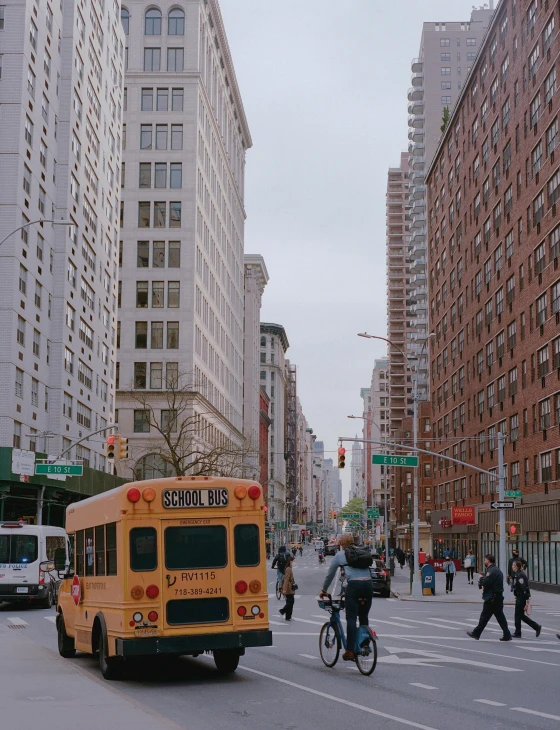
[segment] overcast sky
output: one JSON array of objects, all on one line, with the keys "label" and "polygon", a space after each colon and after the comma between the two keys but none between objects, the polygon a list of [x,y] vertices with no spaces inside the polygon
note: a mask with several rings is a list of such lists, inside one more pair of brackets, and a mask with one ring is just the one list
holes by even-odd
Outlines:
[{"label": "overcast sky", "polygon": [[[247,155],[245,252],[263,254],[271,278],[263,297],[262,320],[284,325],[290,344],[287,357],[298,366],[298,391],[308,422],[334,459],[338,436],[353,435],[362,423],[345,418],[350,414],[361,415],[360,388],[369,386],[374,359],[386,354],[385,344],[356,337],[358,331],[386,335],[385,220],[386,169],[399,164],[401,150],[407,149],[407,91],[411,84],[410,60],[418,55],[422,25],[426,21],[469,20],[473,0],[219,0],[253,142]],[[346,468],[343,481],[347,490],[350,473]]]}]

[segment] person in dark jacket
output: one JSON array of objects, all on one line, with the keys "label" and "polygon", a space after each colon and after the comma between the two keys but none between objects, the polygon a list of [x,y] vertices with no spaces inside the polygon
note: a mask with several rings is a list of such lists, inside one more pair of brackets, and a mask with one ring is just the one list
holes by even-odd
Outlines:
[{"label": "person in dark jacket", "polygon": [[512,549],[512,557],[508,560],[507,579],[508,585],[513,579],[515,571],[513,567],[514,562],[517,561],[521,562],[522,570],[526,570],[528,565],[526,561],[522,558],[520,558],[518,549]]},{"label": "person in dark jacket", "polygon": [[282,582],[285,568],[286,564],[286,560],[287,554],[285,546],[280,546],[279,550],[277,554],[274,558],[271,567],[272,569],[277,568],[277,581],[280,585]]},{"label": "person in dark jacket", "polygon": [[531,596],[528,579],[526,574],[523,570],[521,560],[513,561],[513,570],[512,589],[516,599],[515,608],[515,633],[512,635],[516,638],[521,638],[521,623],[522,621],[535,630],[537,639],[539,637],[542,627],[534,621],[528,617],[525,611],[525,607]]},{"label": "person in dark jacket", "polygon": [[285,606],[279,610],[279,614],[284,615],[286,621],[291,621],[294,606],[295,596],[295,591],[294,587],[295,583],[292,566],[294,560],[293,556],[288,553],[286,557],[286,561],[281,590],[286,600]]},{"label": "person in dark jacket", "polygon": [[504,634],[499,641],[511,641],[512,637],[503,610],[503,594],[504,588],[503,573],[495,564],[495,558],[492,554],[487,554],[484,561],[486,568],[486,574],[480,577],[478,583],[479,589],[483,590],[482,598],[484,602],[478,625],[471,631],[466,632],[472,638],[478,640],[491,617],[494,615]]}]

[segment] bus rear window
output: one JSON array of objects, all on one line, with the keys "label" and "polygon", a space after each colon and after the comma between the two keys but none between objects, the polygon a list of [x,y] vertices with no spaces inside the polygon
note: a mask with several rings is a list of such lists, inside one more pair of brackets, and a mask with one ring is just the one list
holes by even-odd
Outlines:
[{"label": "bus rear window", "polygon": [[157,567],[157,533],[155,528],[151,527],[138,527],[130,530],[130,563],[132,571],[154,571]]},{"label": "bus rear window", "polygon": [[199,527],[168,527],[165,531],[165,558],[166,568],[170,570],[179,570],[226,567],[227,561],[227,537],[226,528],[221,525]]},{"label": "bus rear window", "polygon": [[251,524],[241,524],[234,527],[234,535],[235,561],[237,566],[246,567],[257,566],[260,561],[259,529],[257,525]]}]

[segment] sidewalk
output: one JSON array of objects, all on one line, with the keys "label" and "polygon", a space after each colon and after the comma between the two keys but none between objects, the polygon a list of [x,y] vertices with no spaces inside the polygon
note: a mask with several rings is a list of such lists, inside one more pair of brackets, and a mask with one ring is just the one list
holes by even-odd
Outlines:
[{"label": "sidewalk", "polygon": [[[403,601],[415,601],[445,603],[468,603],[481,604],[481,592],[478,588],[478,574],[475,573],[473,586],[468,584],[466,571],[459,571],[454,578],[453,593],[445,594],[445,573],[436,571],[435,595],[431,595],[414,598],[410,595],[410,573],[407,565],[402,569],[397,565],[394,575],[391,580],[391,589],[394,596]],[[549,593],[532,589],[532,603],[534,607],[558,608],[559,598],[558,594]],[[515,601],[512,594],[506,584],[504,594],[504,605],[514,605]]]},{"label": "sidewalk", "polygon": [[74,662],[60,658],[57,654],[34,643],[25,637],[22,630],[0,627],[0,715],[3,727],[40,728],[47,730],[103,730],[117,727],[121,730],[180,730],[178,725],[128,699],[110,682],[90,676],[75,666]]}]

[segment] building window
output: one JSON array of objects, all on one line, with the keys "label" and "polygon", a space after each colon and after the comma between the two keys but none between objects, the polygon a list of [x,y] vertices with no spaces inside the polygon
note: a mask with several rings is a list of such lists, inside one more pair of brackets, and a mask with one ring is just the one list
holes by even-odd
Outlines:
[{"label": "building window", "polygon": [[144,71],[149,72],[160,72],[161,54],[161,48],[144,48]]},{"label": "building window", "polygon": [[184,48],[167,48],[167,72],[182,72],[184,65]]},{"label": "building window", "polygon": [[172,111],[183,111],[184,92],[184,88],[172,88]]},{"label": "building window", "polygon": [[183,149],[183,124],[179,125],[171,125],[171,149],[176,150]]},{"label": "building window", "polygon": [[168,102],[169,90],[166,88],[158,88],[156,94],[157,92],[156,103],[156,107],[157,111],[163,111],[168,112]]},{"label": "building window", "polygon": [[151,188],[151,163],[139,163],[139,188]]},{"label": "building window", "polygon": [[147,349],[147,322],[143,321],[135,322],[135,349]]},{"label": "building window", "polygon": [[144,31],[145,35],[161,35],[162,15],[160,10],[155,8],[151,8],[146,12],[145,17],[145,29]]},{"label": "building window", "polygon": [[151,322],[151,349],[163,349],[164,343],[164,335],[163,322]]},{"label": "building window", "polygon": [[121,6],[121,22],[126,36],[129,34],[130,16],[129,10]]},{"label": "building window", "polygon": [[138,227],[143,228],[150,228],[150,202],[138,202]]},{"label": "building window", "polygon": [[146,363],[134,363],[134,389],[146,389],[146,371],[147,367]]},{"label": "building window", "polygon": [[14,421],[13,444],[13,448],[21,448],[21,423]]},{"label": "building window", "polygon": [[162,363],[150,363],[150,389],[162,389]]},{"label": "building window", "polygon": [[140,149],[152,149],[152,125],[146,124],[141,124],[140,145]]},{"label": "building window", "polygon": [[178,189],[182,188],[182,163],[170,163],[170,188],[174,189]]},{"label": "building window", "polygon": [[167,188],[167,163],[157,163],[156,161],[155,165],[154,188]]},{"label": "building window", "polygon": [[142,88],[141,93],[141,111],[153,111],[153,88]]},{"label": "building window", "polygon": [[170,281],[168,284],[168,300],[167,304],[168,308],[178,308],[180,305],[180,282],[176,282]]},{"label": "building window", "polygon": [[179,349],[179,322],[167,322],[167,349]]},{"label": "building window", "polygon": [[451,75],[451,68],[449,67],[441,67],[441,75]]},{"label": "building window", "polygon": [[181,202],[170,202],[169,209],[169,228],[181,228]]},{"label": "building window", "polygon": [[133,427],[134,433],[149,433],[150,431],[149,410],[134,410],[134,425]]}]

